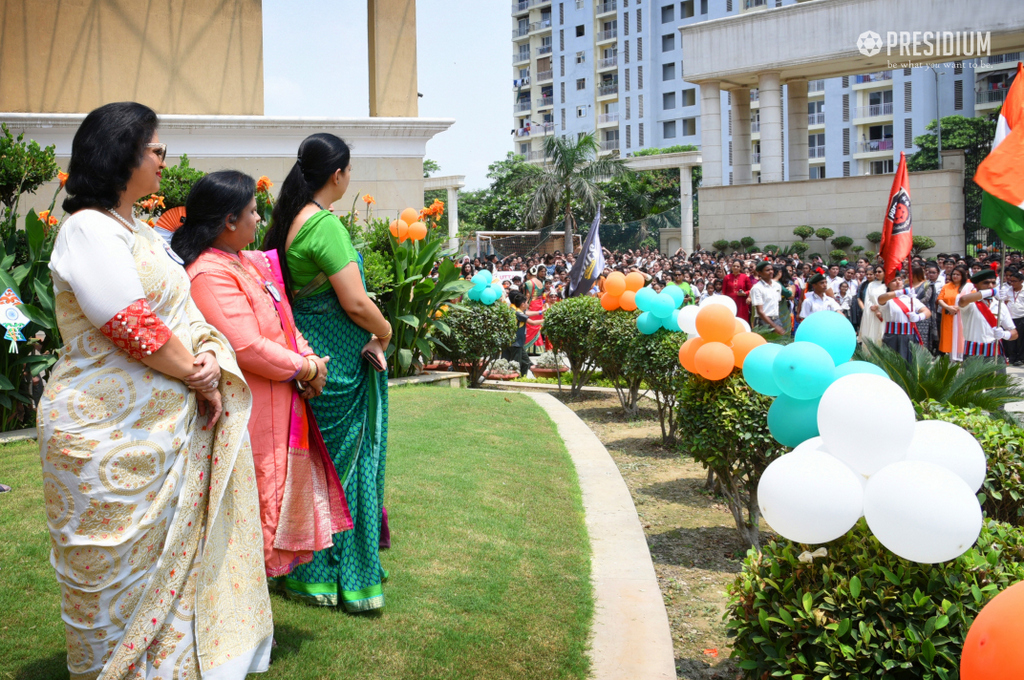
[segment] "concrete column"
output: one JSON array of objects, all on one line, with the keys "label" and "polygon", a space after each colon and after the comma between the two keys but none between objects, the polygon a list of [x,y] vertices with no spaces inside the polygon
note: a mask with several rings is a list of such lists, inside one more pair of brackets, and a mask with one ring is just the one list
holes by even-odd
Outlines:
[{"label": "concrete column", "polygon": [[763,183],[783,181],[782,116],[782,104],[780,74],[776,72],[759,73],[760,129],[761,137],[760,142],[761,154],[760,158],[761,170],[761,179]]},{"label": "concrete column", "polygon": [[732,164],[733,170],[733,184],[752,184],[751,157],[752,148],[751,141],[750,108],[750,92],[748,88],[736,88],[731,91],[732,104],[731,109],[733,152]]},{"label": "concrete column", "polygon": [[788,131],[787,140],[789,152],[789,181],[809,180],[808,150],[808,83],[806,79],[798,79],[787,81],[788,99],[788,118],[787,125]]},{"label": "concrete column", "polygon": [[703,186],[719,186],[723,185],[720,81],[707,81],[700,83],[701,103],[700,119],[701,123],[701,149],[703,164]]},{"label": "concrete column", "polygon": [[449,249],[457,251],[459,247],[458,232],[458,201],[459,187],[448,187],[447,192],[448,204],[447,208],[448,212]]},{"label": "concrete column", "polygon": [[692,183],[692,166],[679,167],[680,179],[681,222],[680,227],[681,242],[680,246],[687,255],[692,254],[694,246],[693,202]]},{"label": "concrete column", "polygon": [[368,12],[369,100],[369,112],[371,117],[418,117],[416,18],[416,0],[367,0]]}]

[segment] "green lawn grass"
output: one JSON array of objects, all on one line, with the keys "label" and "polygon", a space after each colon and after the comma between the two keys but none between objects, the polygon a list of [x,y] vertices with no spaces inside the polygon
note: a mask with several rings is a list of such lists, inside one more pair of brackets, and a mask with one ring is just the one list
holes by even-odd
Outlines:
[{"label": "green lawn grass", "polygon": [[[381,616],[358,616],[303,605],[273,595],[277,643],[269,673],[251,678],[302,680],[365,678],[585,678],[590,667],[586,652],[593,609],[588,542],[575,470],[554,425],[533,401],[515,394],[433,387],[405,387],[391,391],[386,497],[393,547],[381,556],[391,578],[385,585],[386,606]],[[0,495],[0,650],[0,680],[67,679],[58,590],[49,562],[38,455],[34,443],[0,447],[0,481],[16,487],[13,493]]]}]

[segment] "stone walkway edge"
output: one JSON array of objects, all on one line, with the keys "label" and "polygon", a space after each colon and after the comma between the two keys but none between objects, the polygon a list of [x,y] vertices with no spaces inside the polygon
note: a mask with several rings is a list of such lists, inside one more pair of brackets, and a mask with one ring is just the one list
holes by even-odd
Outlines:
[{"label": "stone walkway edge", "polygon": [[594,680],[645,680],[676,678],[674,652],[668,617],[644,533],[629,491],[607,449],[585,423],[569,408],[549,393],[521,392],[541,406],[556,425],[577,470],[592,552],[591,579],[595,594],[595,607],[590,655],[592,661],[591,676]]}]

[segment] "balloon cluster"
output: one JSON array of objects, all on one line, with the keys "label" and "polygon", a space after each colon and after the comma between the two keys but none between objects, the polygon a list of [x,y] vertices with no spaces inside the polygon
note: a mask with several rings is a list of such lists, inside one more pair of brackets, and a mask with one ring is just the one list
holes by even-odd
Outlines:
[{"label": "balloon cluster", "polygon": [[471,281],[475,286],[468,291],[468,296],[471,300],[478,301],[485,305],[490,305],[502,297],[504,292],[503,286],[498,282],[492,280],[492,273],[486,269],[482,269],[472,276]]},{"label": "balloon cluster", "polygon": [[421,240],[425,238],[427,233],[427,225],[419,220],[419,213],[413,208],[407,208],[402,211],[399,218],[390,223],[390,233],[401,243],[408,239],[415,241]]},{"label": "balloon cluster", "polygon": [[681,310],[677,318],[680,327],[689,337],[679,350],[679,360],[684,369],[713,381],[721,380],[729,376],[734,368],[742,367],[745,359],[752,350],[767,343],[760,334],[751,332],[749,324],[735,316],[736,304],[726,296],[714,295],[704,300],[699,307],[687,307]]},{"label": "balloon cluster", "polygon": [[777,441],[795,449],[772,462],[760,477],[757,502],[768,524],[781,535],[798,543],[825,543],[846,534],[863,515],[879,543],[903,559],[930,564],[954,559],[971,547],[980,533],[983,515],[975,494],[985,479],[986,460],[980,445],[970,433],[955,425],[940,421],[915,422],[915,408],[903,390],[875,365],[850,360],[857,344],[853,328],[841,314],[822,310],[807,317],[797,331],[795,343],[785,346],[766,344],[749,352],[743,364],[743,376],[754,391],[777,397],[768,411],[768,428]]},{"label": "balloon cluster", "polygon": [[636,294],[645,284],[645,277],[638,272],[631,272],[627,275],[617,272],[613,272],[605,279],[605,291],[600,300],[602,307],[607,311],[613,311],[617,309],[632,311],[637,309],[635,298]]}]

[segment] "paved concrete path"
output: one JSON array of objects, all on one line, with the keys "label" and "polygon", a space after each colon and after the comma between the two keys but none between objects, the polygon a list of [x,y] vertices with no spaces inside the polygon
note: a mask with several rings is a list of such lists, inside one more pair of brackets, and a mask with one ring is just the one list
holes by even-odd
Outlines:
[{"label": "paved concrete path", "polygon": [[538,403],[555,423],[577,470],[592,551],[591,576],[596,600],[591,651],[592,667],[590,676],[596,680],[651,680],[676,678],[674,652],[668,617],[645,537],[629,491],[608,451],[586,424],[570,409],[549,393],[523,393]]}]

